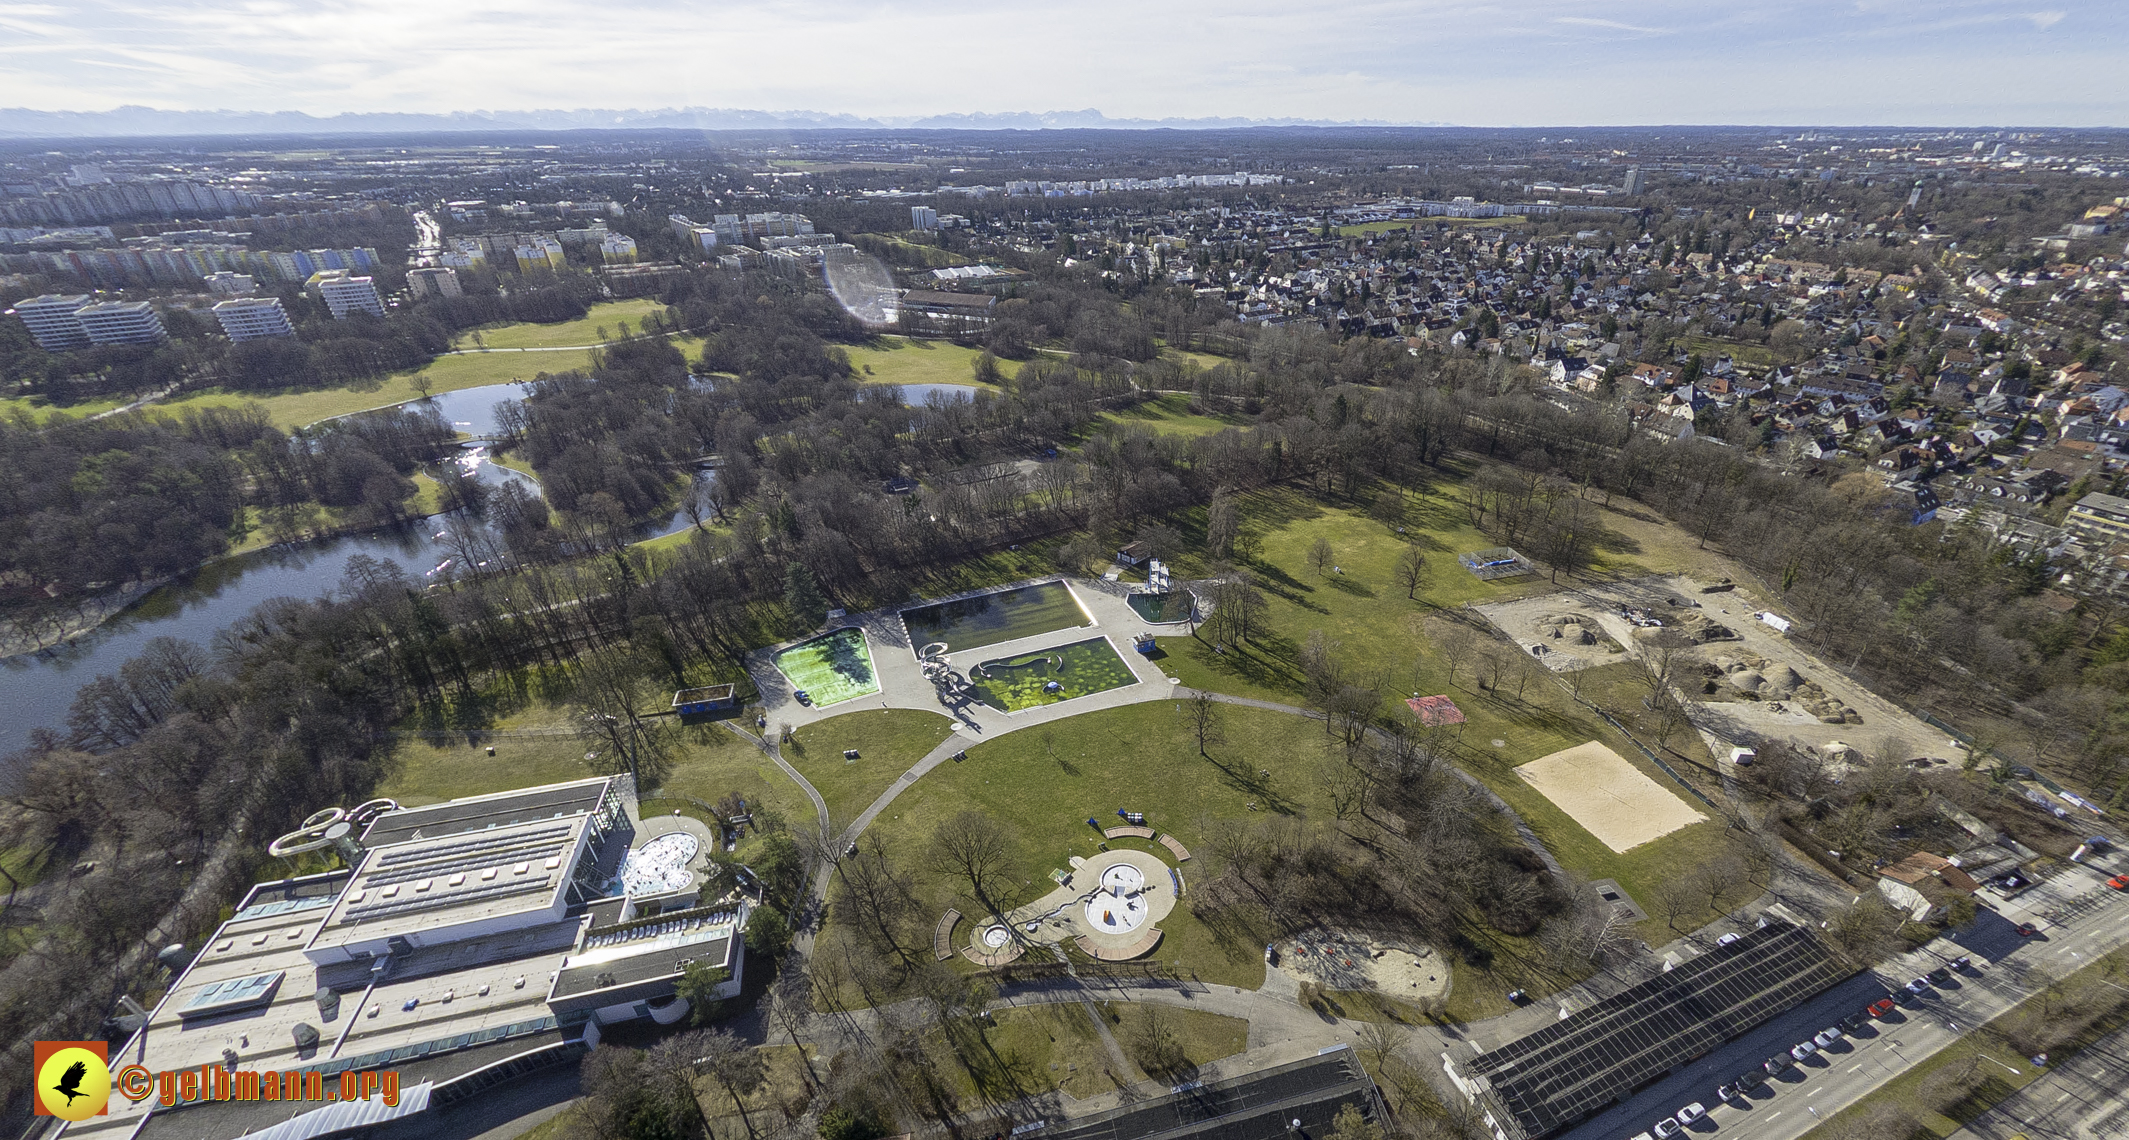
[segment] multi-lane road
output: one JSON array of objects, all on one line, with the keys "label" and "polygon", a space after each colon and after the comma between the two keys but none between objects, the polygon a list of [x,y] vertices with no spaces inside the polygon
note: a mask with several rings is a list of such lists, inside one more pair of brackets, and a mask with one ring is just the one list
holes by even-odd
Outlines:
[{"label": "multi-lane road", "polygon": [[[2019,896],[1983,910],[1967,930],[1848,980],[1680,1070],[1563,1135],[1568,1140],[1630,1140],[1689,1103],[1702,1103],[1710,1112],[1686,1131],[1696,1140],[1794,1140],[1828,1117],[1863,1099],[1894,1077],[2058,978],[2129,942],[2129,896],[2112,890],[2090,869],[2072,866]],[[1972,958],[1973,967],[1911,1005],[1901,1007],[1762,1086],[1748,1097],[1722,1103],[1716,1088],[1921,975],[1962,955]],[[2018,935],[2015,924],[2029,921],[2040,929],[2030,938]]]},{"label": "multi-lane road", "polygon": [[2129,1029],[2123,1029],[2099,1040],[1951,1136],[1949,1140],[2114,1140],[2129,1135]]}]

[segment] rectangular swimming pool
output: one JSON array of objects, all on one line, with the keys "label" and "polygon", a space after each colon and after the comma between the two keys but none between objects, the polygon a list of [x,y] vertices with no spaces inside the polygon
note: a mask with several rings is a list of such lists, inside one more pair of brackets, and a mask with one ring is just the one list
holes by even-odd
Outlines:
[{"label": "rectangular swimming pool", "polygon": [[1057,631],[1094,625],[1093,620],[1064,582],[1054,581],[905,610],[901,614],[909,634],[913,651],[920,652],[927,644],[944,643],[952,653]]},{"label": "rectangular swimming pool", "polygon": [[880,691],[866,636],[857,628],[843,628],[788,648],[774,655],[774,664],[797,689],[805,691],[814,705],[823,706]]}]

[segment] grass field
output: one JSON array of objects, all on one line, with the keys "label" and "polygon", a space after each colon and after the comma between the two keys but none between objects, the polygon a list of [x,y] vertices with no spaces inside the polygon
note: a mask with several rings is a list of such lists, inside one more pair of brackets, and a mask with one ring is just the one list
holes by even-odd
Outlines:
[{"label": "grass field", "polygon": [[[872,826],[908,866],[921,869],[934,827],[962,810],[979,810],[1001,822],[1013,841],[1012,865],[1021,869],[1026,897],[1036,898],[1049,888],[1048,872],[1067,866],[1070,855],[1092,856],[1104,841],[1086,819],[1111,819],[1119,808],[1146,813],[1150,823],[1196,850],[1207,841],[1206,825],[1219,820],[1261,819],[1274,806],[1308,819],[1325,810],[1315,775],[1325,738],[1320,724],[1301,717],[1240,707],[1227,710],[1227,744],[1212,746],[1210,758],[1200,757],[1181,715],[1171,702],[1159,701],[1103,710],[1003,736],[970,749],[967,762],[943,765],[903,792]],[[1182,905],[1159,923],[1166,936],[1155,956],[1209,981],[1252,988],[1263,984],[1263,940],[1253,932],[1215,932]],[[951,885],[936,875],[916,876],[931,916],[958,904]],[[1115,840],[1108,845],[1147,850],[1172,860],[1166,849],[1145,841]],[[1212,872],[1200,859],[1181,865],[1186,882]]]},{"label": "grass field", "polygon": [[[884,384],[950,383],[955,384],[975,384],[973,365],[982,350],[966,348],[946,341],[915,339],[897,336],[880,336],[868,345],[843,345],[860,382]],[[1009,374],[1015,366],[1011,361],[1000,361],[1001,369]]]},{"label": "grass field", "polygon": [[0,399],[0,418],[12,419],[18,411],[26,413],[38,424],[46,423],[57,413],[80,419],[123,406],[131,401],[132,397],[120,395],[84,401],[70,405],[60,406],[51,404],[42,397],[30,396],[14,396]]},{"label": "grass field", "polygon": [[815,706],[826,706],[879,691],[879,683],[866,637],[861,630],[846,628],[815,638],[777,653],[774,660],[777,668],[799,689],[804,691]]},{"label": "grass field", "polygon": [[[1078,1004],[1029,1005],[994,1011],[988,1025],[978,1023],[966,1057],[957,1059],[945,1032],[934,1032],[926,1042],[927,1050],[954,1082],[955,1091],[965,1097],[1013,1095],[1057,1089],[1082,1100],[1149,1076],[1140,1066],[1150,1022],[1157,1021],[1183,1057],[1188,1070],[1246,1050],[1248,1023],[1239,1019],[1193,1010],[1144,1004],[1104,1002],[1096,1007],[1133,1064],[1127,1073],[1113,1073],[1091,1016]],[[1183,1072],[1162,1073],[1171,1084],[1183,1080]]]},{"label": "grass field", "polygon": [[[551,324],[523,322],[489,327],[478,330],[487,348],[525,348],[596,345],[602,341],[597,332],[603,325],[609,337],[620,336],[620,322],[627,321],[633,331],[638,331],[645,316],[662,312],[664,307],[653,298],[639,298],[592,305],[584,318]],[[472,332],[457,337],[453,345],[462,349],[474,347]]]},{"label": "grass field", "polygon": [[1251,422],[1243,418],[1223,415],[1198,415],[1189,410],[1190,396],[1179,393],[1168,393],[1126,409],[1102,413],[1095,423],[1122,426],[1142,426],[1164,434],[1174,434],[1193,437],[1213,434],[1230,427],[1239,427]]},{"label": "grass field", "polygon": [[[823,795],[834,828],[839,830],[869,806],[890,784],[951,734],[955,723],[943,714],[904,709],[878,709],[848,713],[806,725],[795,731],[793,742],[782,747],[782,754]],[[858,760],[844,759],[846,749],[859,752]]]},{"label": "grass field", "polygon": [[[1449,693],[1469,719],[1455,738],[1456,760],[1509,803],[1564,865],[1593,879],[1614,878],[1653,915],[1656,884],[1682,875],[1726,849],[1721,823],[1697,823],[1622,854],[1613,852],[1513,772],[1513,767],[1591,740],[1602,740],[1649,777],[1670,790],[1678,786],[1541,669],[1520,689],[1504,667],[1503,688],[1481,690],[1474,660],[1494,648],[1511,667],[1522,657],[1462,621],[1461,605],[1554,590],[1544,577],[1482,582],[1457,565],[1455,555],[1495,544],[1470,525],[1445,486],[1409,498],[1406,537],[1350,508],[1282,489],[1253,494],[1243,501],[1244,530],[1258,534],[1262,551],[1249,565],[1269,603],[1270,637],[1217,654],[1200,638],[1164,637],[1164,667],[1190,686],[1301,705],[1297,652],[1312,631],[1321,631],[1360,680],[1385,692],[1392,712],[1403,716],[1402,696]],[[1392,571],[1408,537],[1426,553],[1432,579],[1418,601],[1407,600]],[[1649,550],[1641,543],[1622,536],[1604,554],[1611,569],[1638,572]],[[1308,567],[1307,550],[1318,537],[1330,543],[1333,563],[1345,571],[1318,576]],[[1657,944],[1674,937],[1665,915],[1643,924],[1642,935]],[[1675,744],[1690,762],[1709,763],[1698,740],[1682,733]],[[1677,918],[1680,931],[1701,926],[1718,912],[1711,908]],[[1179,578],[1205,572],[1187,555],[1177,560]]]}]

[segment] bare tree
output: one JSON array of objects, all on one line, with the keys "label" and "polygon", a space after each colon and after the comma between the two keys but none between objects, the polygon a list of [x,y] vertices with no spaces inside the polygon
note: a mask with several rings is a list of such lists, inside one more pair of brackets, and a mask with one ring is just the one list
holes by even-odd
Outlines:
[{"label": "bare tree", "polygon": [[1307,562],[1311,569],[1320,579],[1331,566],[1334,555],[1331,546],[1326,538],[1319,536],[1312,543],[1307,552]]},{"label": "bare tree", "polygon": [[1201,756],[1208,755],[1208,746],[1224,742],[1224,710],[1213,694],[1202,690],[1192,690],[1181,706],[1182,715]]},{"label": "bare tree", "polygon": [[968,899],[983,909],[983,913],[1003,915],[1011,909],[1013,890],[1013,864],[1010,840],[1002,826],[993,818],[981,812],[972,810],[958,813],[937,825],[929,850],[934,872],[958,882]]},{"label": "bare tree", "polygon": [[1430,584],[1431,577],[1424,553],[1415,545],[1407,545],[1400,554],[1394,568],[1395,579],[1398,585],[1407,589],[1408,600],[1416,600],[1416,593]]},{"label": "bare tree", "polygon": [[1676,933],[1680,919],[1696,913],[1700,891],[1698,885],[1688,876],[1678,875],[1665,877],[1657,882],[1654,888],[1654,900],[1664,913],[1668,927]]}]

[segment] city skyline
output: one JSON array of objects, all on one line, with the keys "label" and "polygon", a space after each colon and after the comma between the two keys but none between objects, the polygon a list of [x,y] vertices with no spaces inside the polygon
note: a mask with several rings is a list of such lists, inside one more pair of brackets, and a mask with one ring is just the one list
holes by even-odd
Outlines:
[{"label": "city skyline", "polygon": [[[960,5],[677,6],[638,0],[603,9],[597,22],[566,6],[459,11],[381,0],[350,8],[185,3],[150,7],[96,0],[79,5],[0,4],[0,108],[98,112],[117,107],[254,112],[445,114],[491,108],[646,107],[802,108],[807,116],[903,127],[931,115],[1004,116],[970,125],[1025,125],[1014,114],[1091,107],[1114,120],[1252,120],[1429,125],[2123,125],[2129,82],[2120,67],[2129,13],[2091,0],[2036,5],[1984,0],[1927,5],[1901,0],[1795,3],[1772,8],[1717,7],[1653,0],[1549,1],[1506,8],[1451,0],[1330,8],[1182,3],[1153,11],[1104,1],[1067,10],[999,10]],[[947,90],[992,92],[979,107],[908,79],[915,65],[960,75]],[[658,52],[661,44],[699,44],[699,51]],[[1055,64],[1030,69],[1031,51]]]}]

